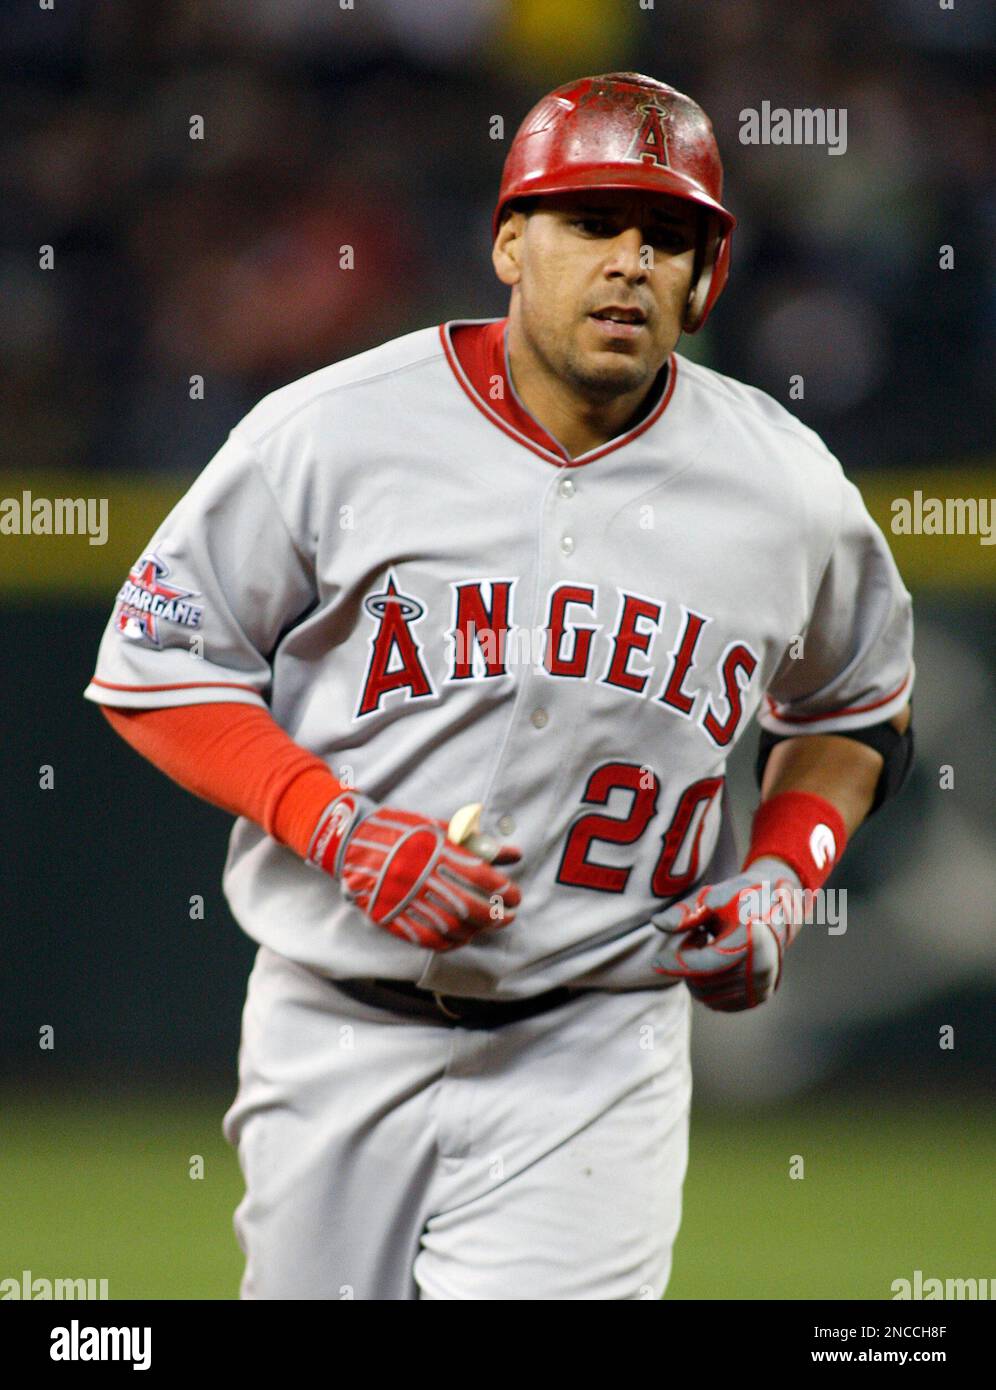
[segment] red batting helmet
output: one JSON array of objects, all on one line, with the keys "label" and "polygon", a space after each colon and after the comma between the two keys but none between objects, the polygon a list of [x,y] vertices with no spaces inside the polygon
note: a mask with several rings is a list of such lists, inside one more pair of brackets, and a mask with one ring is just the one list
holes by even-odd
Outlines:
[{"label": "red batting helmet", "polygon": [[493,232],[496,236],[504,208],[514,199],[586,189],[636,189],[670,195],[703,209],[705,230],[696,261],[697,273],[687,307],[684,328],[692,333],[702,326],[728,279],[731,235],[736,219],[722,204],[722,166],[711,122],[691,98],[652,78],[636,73],[612,73],[575,80],[546,95],[527,115],[514,138],[504,165],[499,196],[493,219]]}]

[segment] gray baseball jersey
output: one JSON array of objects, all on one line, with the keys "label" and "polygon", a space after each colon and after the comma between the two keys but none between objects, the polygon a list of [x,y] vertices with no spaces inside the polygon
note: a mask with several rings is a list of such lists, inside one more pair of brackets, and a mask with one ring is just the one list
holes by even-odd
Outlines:
[{"label": "gray baseball jersey", "polygon": [[520,998],[564,983],[622,989],[661,985],[650,965],[661,940],[647,918],[700,880],[737,869],[724,786],[725,761],[755,715],[772,732],[839,732],[885,720],[905,706],[913,681],[911,605],[883,537],[825,444],[768,396],[673,354],[664,398],[634,430],[569,462],[518,433],[464,377],[447,326],[419,331],[319,371],[269,395],[244,418],[153,536],[119,592],[87,698],[132,709],[233,700],[267,707],[290,735],[375,799],[445,819],[466,802],[483,802],[482,831],[521,846],[522,905],[514,923],[447,954],[417,949],[367,922],[329,877],[315,873],[246,818],[234,825],[223,884],[234,915],[248,934],[280,955],[334,977],[395,977],[453,994]]}]

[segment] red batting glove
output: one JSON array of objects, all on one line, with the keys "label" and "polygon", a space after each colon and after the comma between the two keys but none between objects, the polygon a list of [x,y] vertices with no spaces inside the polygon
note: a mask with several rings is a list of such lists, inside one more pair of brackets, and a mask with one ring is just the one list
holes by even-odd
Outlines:
[{"label": "red batting glove", "polygon": [[[482,929],[510,924],[522,897],[518,887],[479,856],[448,842],[446,823],[412,812],[379,805],[355,792],[346,791],[334,800],[322,815],[309,849],[308,861],[339,880],[345,894],[372,922],[411,944],[437,951],[449,951],[469,941]],[[497,854],[493,864],[510,865],[521,859],[520,851],[508,845]]]}]

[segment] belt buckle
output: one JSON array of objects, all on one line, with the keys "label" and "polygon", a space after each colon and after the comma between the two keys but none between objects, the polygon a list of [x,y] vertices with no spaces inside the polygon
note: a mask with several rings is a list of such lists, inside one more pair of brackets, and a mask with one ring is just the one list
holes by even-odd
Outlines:
[{"label": "belt buckle", "polygon": [[433,999],[436,1005],[445,1016],[455,1021],[461,1021],[462,1016],[448,1008],[444,1001],[444,996],[437,992],[433,992]]}]

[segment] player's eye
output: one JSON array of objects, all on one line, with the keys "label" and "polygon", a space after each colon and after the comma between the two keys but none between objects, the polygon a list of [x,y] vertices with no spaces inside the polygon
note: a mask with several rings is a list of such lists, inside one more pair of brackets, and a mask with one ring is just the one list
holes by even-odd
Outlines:
[{"label": "player's eye", "polygon": [[588,216],[573,219],[572,225],[589,235],[599,236],[606,235],[613,235],[615,230],[608,218]]},{"label": "player's eye", "polygon": [[[649,244],[676,254],[691,248],[694,243],[694,234],[689,228],[668,226],[655,228],[647,232],[646,237]],[[594,237],[611,237],[618,234],[618,226],[611,217],[588,215],[572,218],[570,224],[584,235]]]},{"label": "player's eye", "polygon": [[679,252],[689,249],[693,246],[694,242],[693,234],[690,230],[682,228],[666,228],[662,227],[654,230],[650,235],[650,241],[652,245],[659,246],[670,251]]}]

